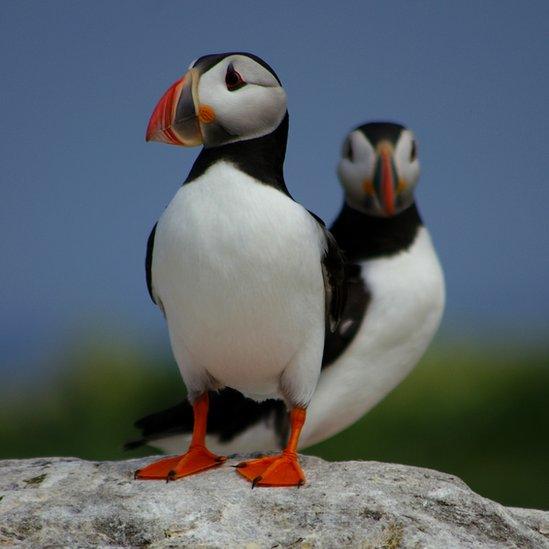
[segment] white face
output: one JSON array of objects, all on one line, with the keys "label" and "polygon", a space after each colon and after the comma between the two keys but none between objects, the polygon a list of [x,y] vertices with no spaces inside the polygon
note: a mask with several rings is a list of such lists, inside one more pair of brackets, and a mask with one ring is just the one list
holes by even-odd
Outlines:
[{"label": "white face", "polygon": [[205,122],[201,119],[201,127],[205,146],[215,146],[227,143],[260,137],[269,134],[277,128],[286,114],[286,95],[284,90],[271,72],[249,57],[237,54],[225,58],[201,75],[198,84],[195,100],[199,108],[207,106],[213,114],[213,120]]},{"label": "white face", "polygon": [[337,171],[341,183],[345,191],[347,201],[350,206],[365,213],[378,216],[388,217],[397,214],[413,203],[413,190],[419,178],[420,166],[417,154],[417,146],[413,133],[407,129],[402,129],[395,144],[389,139],[381,139],[373,146],[361,129],[357,129],[349,134],[343,145],[341,156]]}]

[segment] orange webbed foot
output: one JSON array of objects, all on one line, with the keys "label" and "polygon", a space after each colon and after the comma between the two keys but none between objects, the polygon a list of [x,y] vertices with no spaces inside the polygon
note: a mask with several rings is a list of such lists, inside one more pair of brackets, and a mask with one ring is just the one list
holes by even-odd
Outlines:
[{"label": "orange webbed foot", "polygon": [[168,481],[198,473],[223,464],[227,458],[223,456],[217,456],[203,446],[196,446],[191,448],[184,455],[161,459],[135,472],[134,478],[144,480],[155,480],[162,479]]},{"label": "orange webbed foot", "polygon": [[305,476],[298,462],[296,454],[284,452],[282,454],[260,458],[241,463],[236,466],[238,472],[243,476],[252,482],[252,488],[256,486],[271,487],[283,487],[300,486],[305,483]]}]

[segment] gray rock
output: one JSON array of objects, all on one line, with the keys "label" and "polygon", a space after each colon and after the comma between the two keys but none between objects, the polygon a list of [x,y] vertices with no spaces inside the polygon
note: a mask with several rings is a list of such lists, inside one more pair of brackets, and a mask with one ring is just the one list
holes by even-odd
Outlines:
[{"label": "gray rock", "polygon": [[133,480],[133,471],[155,458],[113,462],[92,462],[71,458],[48,458],[0,461],[0,546],[130,546],[273,547],[334,547],[347,546],[368,548],[531,547],[549,547],[549,512],[508,508],[475,494],[458,478],[432,470],[374,462],[348,462],[330,463],[314,457],[302,457],[308,483],[301,488],[252,488],[228,465],[205,473],[171,482]]}]

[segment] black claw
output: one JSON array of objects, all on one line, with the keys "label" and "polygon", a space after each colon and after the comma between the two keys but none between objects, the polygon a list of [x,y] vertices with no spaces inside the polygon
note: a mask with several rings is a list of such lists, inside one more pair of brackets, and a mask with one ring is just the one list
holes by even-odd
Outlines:
[{"label": "black claw", "polygon": [[166,483],[171,482],[169,481],[174,481],[175,479],[176,474],[174,470],[170,470],[166,478]]},{"label": "black claw", "polygon": [[133,476],[134,480],[138,479],[138,475],[140,470],[137,470],[135,471]]},{"label": "black claw", "polygon": [[242,468],[248,465],[247,464],[246,462],[242,462],[240,463],[236,464],[238,465],[234,465],[231,467],[238,468]]},{"label": "black claw", "polygon": [[252,490],[262,479],[262,477],[260,476],[258,476],[254,478],[252,482]]}]

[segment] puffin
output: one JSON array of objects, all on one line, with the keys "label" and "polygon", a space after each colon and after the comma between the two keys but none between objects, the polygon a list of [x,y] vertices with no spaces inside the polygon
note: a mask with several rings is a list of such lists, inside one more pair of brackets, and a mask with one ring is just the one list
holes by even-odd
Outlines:
[{"label": "puffin", "polygon": [[[410,373],[429,345],[441,321],[445,300],[444,276],[430,235],[420,215],[414,193],[420,174],[417,139],[411,130],[398,123],[381,121],[362,124],[351,131],[344,140],[337,171],[344,194],[343,205],[330,230],[346,257],[346,273],[347,301],[337,330],[326,332],[321,375],[308,410],[308,419],[299,442],[300,449],[322,442],[353,424],[378,403]],[[231,388],[211,394],[209,444],[224,453],[247,453],[263,449],[277,450],[284,444],[289,426],[283,403],[273,400],[254,402]],[[135,423],[142,437],[125,444],[127,450],[147,444],[166,453],[174,453],[189,436],[192,428],[192,410],[187,402],[182,403],[142,418]]]},{"label": "puffin", "polygon": [[[258,403],[276,398],[288,408],[289,433],[283,452],[240,462],[236,470],[254,486],[300,486],[306,481],[296,453],[307,410],[321,371],[325,332],[337,330],[345,301],[345,270],[341,251],[323,223],[291,197],[285,183],[283,169],[288,131],[287,99],[279,77],[263,59],[246,52],[231,52],[204,56],[192,63],[187,72],[166,91],[152,113],[145,139],[180,146],[203,146],[186,179],[156,223],[148,239],[146,261],[147,284],[152,299],[165,316],[172,350],[187,390],[187,397],[193,416],[188,449],[184,454],[162,458],[136,471],[135,478],[173,480],[220,466],[227,458],[207,448],[209,394],[227,387]],[[233,411],[225,409],[228,421]]]}]

